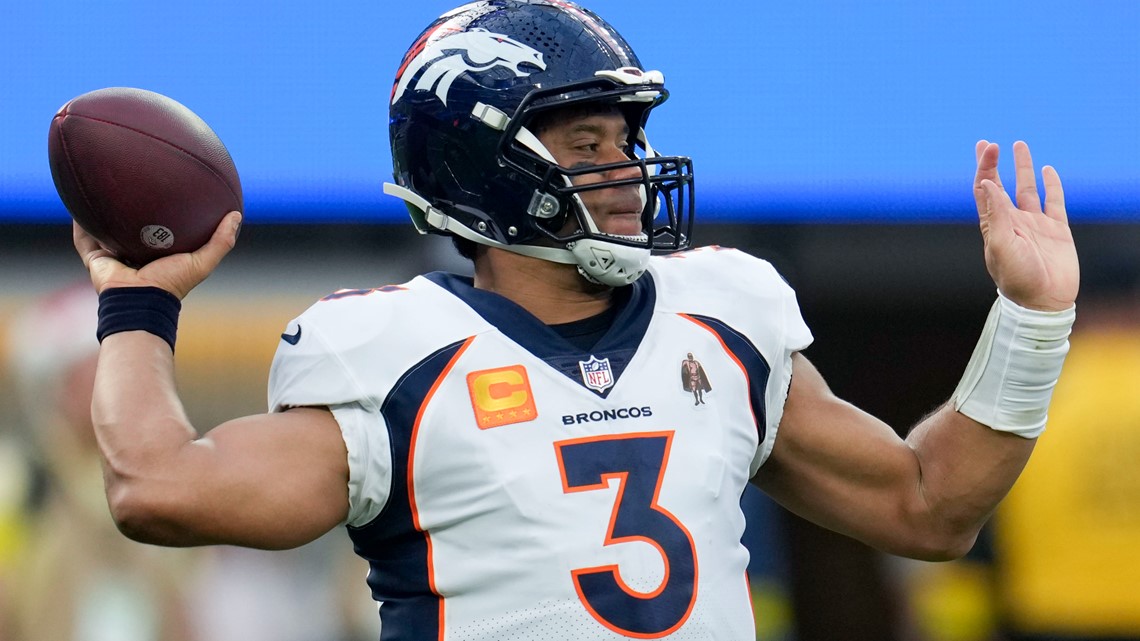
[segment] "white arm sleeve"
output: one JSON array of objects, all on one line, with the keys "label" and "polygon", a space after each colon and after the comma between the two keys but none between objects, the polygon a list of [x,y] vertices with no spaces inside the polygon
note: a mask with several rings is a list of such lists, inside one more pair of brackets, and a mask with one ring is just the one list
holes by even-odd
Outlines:
[{"label": "white arm sleeve", "polygon": [[382,416],[377,412],[367,410],[358,403],[350,403],[329,406],[339,425],[348,451],[349,479],[348,485],[350,506],[347,525],[362,526],[373,520],[382,510],[389,497],[392,477],[392,465],[389,433]]}]

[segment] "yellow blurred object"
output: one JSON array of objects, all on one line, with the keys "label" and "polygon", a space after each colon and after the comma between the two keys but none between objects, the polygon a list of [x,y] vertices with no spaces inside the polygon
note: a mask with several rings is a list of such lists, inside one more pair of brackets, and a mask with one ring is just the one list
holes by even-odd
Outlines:
[{"label": "yellow blurred object", "polygon": [[924,640],[931,641],[981,641],[992,638],[996,625],[996,615],[990,571],[987,565],[964,560],[947,563],[920,563],[909,578],[908,586],[916,624]]},{"label": "yellow blurred object", "polygon": [[1140,331],[1120,329],[1073,335],[1072,348],[1053,399],[1047,432],[1042,436],[1026,470],[996,515],[996,555],[1003,601],[1010,624],[1019,632],[1061,634],[1076,636],[1140,635],[1140,556],[1135,548],[1140,541]]},{"label": "yellow blurred object", "polygon": [[752,607],[756,621],[756,641],[782,641],[786,639],[790,639],[793,628],[793,608],[790,597],[783,586],[779,582],[761,579],[751,582]]},{"label": "yellow blurred object", "polygon": [[28,470],[23,455],[10,440],[0,437],[0,583],[10,567],[17,561],[27,536],[27,516],[23,507],[28,491]]}]

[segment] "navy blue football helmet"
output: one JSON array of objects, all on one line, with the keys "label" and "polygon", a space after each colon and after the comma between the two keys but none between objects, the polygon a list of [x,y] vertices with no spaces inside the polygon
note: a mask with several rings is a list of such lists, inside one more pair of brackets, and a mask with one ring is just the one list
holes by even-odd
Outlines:
[{"label": "navy blue football helmet", "polygon": [[[658,155],[649,144],[643,131],[650,111],[668,98],[661,72],[645,70],[626,41],[597,15],[572,3],[559,0],[485,0],[464,5],[438,18],[414,41],[397,72],[390,100],[390,128],[395,184],[385,184],[385,192],[404,200],[420,233],[440,233],[560,263],[575,264],[589,280],[615,286],[627,284],[642,275],[651,252],[687,248],[693,220],[693,178],[690,158]],[[528,126],[540,115],[569,106],[615,108],[628,121],[628,161],[596,166],[561,168]],[[621,236],[601,233],[578,194],[584,191],[636,184],[644,200],[641,235]],[[574,176],[617,170],[626,178],[574,186]]]}]

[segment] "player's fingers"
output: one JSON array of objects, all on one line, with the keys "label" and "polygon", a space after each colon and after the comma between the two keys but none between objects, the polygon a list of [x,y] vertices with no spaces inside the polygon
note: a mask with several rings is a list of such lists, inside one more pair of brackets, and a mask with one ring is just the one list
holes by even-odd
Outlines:
[{"label": "player's fingers", "polygon": [[1008,226],[1008,217],[1003,215],[1003,211],[1012,208],[1012,201],[1004,189],[989,179],[985,179],[981,183],[979,188],[982,193],[979,209],[979,217],[984,236],[988,237],[996,231]]},{"label": "player's fingers", "polygon": [[73,221],[73,242],[76,249],[80,256],[84,256],[98,248],[97,242],[81,227],[77,223]]},{"label": "player's fingers", "polygon": [[235,211],[226,215],[215,230],[210,240],[202,247],[193,253],[194,261],[199,270],[205,275],[211,273],[235,245],[242,221],[242,214]]},{"label": "player's fingers", "polygon": [[1046,165],[1042,170],[1042,175],[1045,191],[1045,201],[1044,212],[1048,217],[1058,221],[1067,223],[1068,221],[1063,188],[1059,175],[1054,167]]},{"label": "player's fingers", "polygon": [[1000,147],[995,143],[982,140],[977,143],[976,148],[977,171],[979,175],[977,180],[988,179],[994,182],[997,186],[1002,187],[1001,178],[997,171],[1000,152]]},{"label": "player's fingers", "polygon": [[138,285],[136,270],[126,266],[118,260],[114,253],[108,250],[77,224],[73,222],[73,242],[97,292],[101,292],[110,287],[126,287]]},{"label": "player's fingers", "polygon": [[999,190],[1003,188],[997,171],[999,152],[998,145],[981,139],[976,145],[977,168],[973,188],[974,195],[979,215],[981,215],[987,206],[985,190],[982,185],[984,181],[989,181],[995,184]]},{"label": "player's fingers", "polygon": [[1037,212],[1042,212],[1040,198],[1038,192],[1032,159],[1028,146],[1024,141],[1016,141],[1013,146],[1015,166],[1017,206],[1024,211]]},{"label": "player's fingers", "polygon": [[96,258],[111,255],[92,236],[77,223],[73,221],[73,243],[86,268],[90,269],[91,262]]}]

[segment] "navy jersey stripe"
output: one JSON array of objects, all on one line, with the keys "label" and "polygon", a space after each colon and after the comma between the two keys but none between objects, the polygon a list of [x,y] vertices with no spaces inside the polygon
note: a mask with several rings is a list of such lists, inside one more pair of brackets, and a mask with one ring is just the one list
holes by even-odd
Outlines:
[{"label": "navy jersey stripe", "polygon": [[369,525],[347,528],[357,553],[368,561],[370,566],[368,580],[374,599],[383,603],[380,610],[382,623],[381,641],[401,639],[438,639],[441,599],[432,590],[429,572],[429,542],[426,534],[417,529],[409,492],[410,455],[416,418],[436,383],[447,371],[466,343],[459,341],[442,348],[408,370],[394,386],[382,405],[381,412],[388,426],[393,466],[390,496],[382,512]]},{"label": "navy jersey stripe", "polygon": [[719,319],[693,314],[683,315],[698,322],[716,334],[731,353],[743,366],[748,377],[750,401],[757,424],[759,438],[762,443],[766,435],[766,409],[765,392],[770,374],[770,365],[759,350],[747,337]]},{"label": "navy jersey stripe", "polygon": [[[610,328],[590,352],[583,352],[520,306],[506,298],[492,292],[476,289],[470,278],[442,272],[434,272],[424,276],[460,299],[503,334],[552,367],[585,388],[579,364],[593,355],[601,359],[608,358],[614,380],[618,380],[633,357],[646,333],[653,315],[656,299],[656,289],[652,276],[648,273],[626,288],[627,299]],[[604,391],[589,390],[603,397],[607,396],[612,387]]]}]

